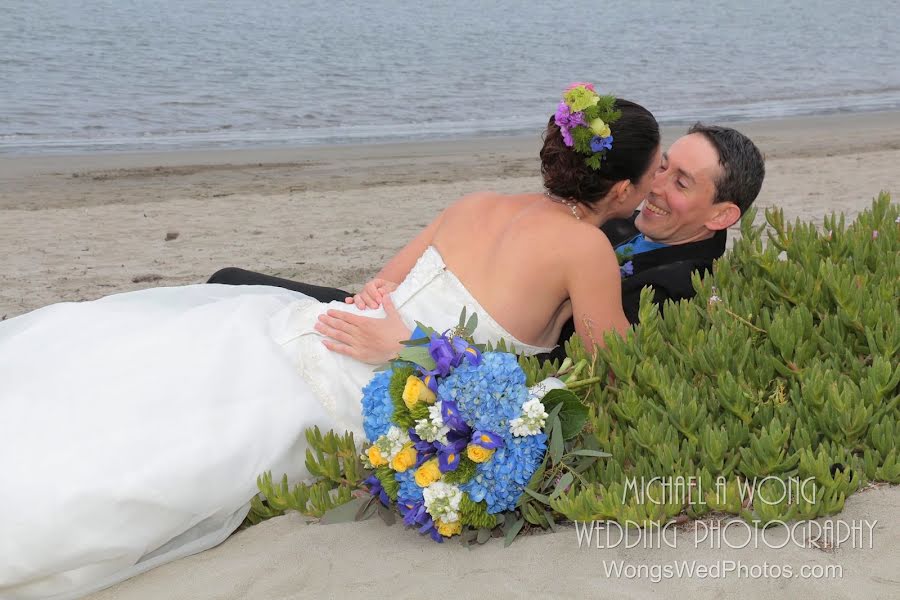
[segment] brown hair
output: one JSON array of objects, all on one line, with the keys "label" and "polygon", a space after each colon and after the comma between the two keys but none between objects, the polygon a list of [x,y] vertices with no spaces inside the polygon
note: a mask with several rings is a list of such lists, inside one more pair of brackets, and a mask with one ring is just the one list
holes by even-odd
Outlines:
[{"label": "brown hair", "polygon": [[657,121],[646,108],[627,100],[617,98],[615,106],[621,113],[621,117],[614,123],[610,124],[613,146],[606,154],[600,169],[596,170],[584,163],[586,156],[565,145],[560,129],[555,122],[555,117],[551,117],[544,135],[544,142],[540,154],[544,187],[552,194],[587,204],[593,204],[605,197],[616,182],[627,180],[636,183],[646,171],[660,142],[660,134]]}]

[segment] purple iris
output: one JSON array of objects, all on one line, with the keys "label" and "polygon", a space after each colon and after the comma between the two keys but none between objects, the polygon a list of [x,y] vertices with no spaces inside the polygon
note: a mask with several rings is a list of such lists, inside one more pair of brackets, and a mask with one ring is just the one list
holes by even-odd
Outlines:
[{"label": "purple iris", "polygon": [[451,341],[451,346],[454,352],[453,362],[452,365],[454,368],[460,365],[465,357],[467,349],[469,348],[468,342],[463,338],[459,336],[454,336]]},{"label": "purple iris", "polygon": [[631,277],[634,273],[633,261],[629,261],[620,266],[620,273],[622,278]]},{"label": "purple iris", "polygon": [[503,446],[505,441],[499,436],[489,431],[477,430],[472,434],[471,444],[479,446],[489,450],[492,450]]},{"label": "purple iris", "polygon": [[416,365],[421,376],[423,382],[433,393],[437,394],[438,388],[438,382],[437,377],[438,373],[437,369],[432,370],[428,370],[419,365]]},{"label": "purple iris", "polygon": [[446,377],[449,373],[455,357],[455,353],[453,347],[445,337],[436,334],[432,334],[429,344],[429,352],[436,364],[435,373],[442,377]]},{"label": "purple iris", "polygon": [[417,467],[432,457],[436,450],[432,443],[422,439],[416,432],[414,428],[408,428],[408,434],[417,453],[417,462],[415,466]]},{"label": "purple iris", "polygon": [[456,402],[449,400],[443,400],[441,403],[441,418],[445,425],[454,431],[467,436],[471,430],[469,426],[461,416]]},{"label": "purple iris", "polygon": [[368,487],[366,488],[369,494],[378,498],[384,506],[389,507],[390,505],[390,499],[377,476],[373,475],[362,482]]},{"label": "purple iris", "polygon": [[431,518],[427,512],[423,501],[418,501],[414,502],[410,501],[400,500],[398,503],[398,509],[402,516],[404,524],[407,526],[421,525]]},{"label": "purple iris", "polygon": [[469,364],[476,367],[480,365],[482,360],[482,355],[480,351],[475,347],[468,344],[464,351],[463,355],[465,359],[469,362]]},{"label": "purple iris", "polygon": [[436,443],[438,456],[438,465],[441,473],[445,473],[449,471],[455,471],[458,467],[460,462],[461,454],[467,444],[467,440],[464,438],[445,444]]},{"label": "purple iris", "polygon": [[403,517],[403,521],[406,526],[420,526],[419,533],[429,533],[432,539],[439,543],[443,543],[443,538],[434,526],[434,522],[431,516],[427,513],[423,501],[409,502],[401,500],[398,504],[399,511]]},{"label": "purple iris", "polygon": [[611,150],[613,141],[613,135],[604,137],[594,136],[591,140],[590,144],[592,152],[599,152],[605,150]]}]

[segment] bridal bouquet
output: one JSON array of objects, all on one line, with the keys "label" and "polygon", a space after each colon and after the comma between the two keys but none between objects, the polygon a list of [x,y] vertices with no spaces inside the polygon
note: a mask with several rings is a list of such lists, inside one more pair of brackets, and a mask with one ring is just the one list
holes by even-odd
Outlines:
[{"label": "bridal bouquet", "polygon": [[[549,441],[561,449],[564,438],[578,434],[587,418],[587,410],[561,380],[552,377],[528,388],[526,376],[515,353],[488,350],[473,343],[471,336],[478,322],[474,314],[467,322],[463,312],[458,328],[440,333],[421,325],[388,370],[377,373],[363,391],[362,405],[364,429],[370,443],[361,457],[365,467],[374,472],[364,483],[370,493],[385,506],[398,508],[406,526],[413,526],[438,542],[467,530],[491,531],[516,511],[523,494],[542,495],[527,489],[532,480],[541,478]],[[514,538],[524,521],[512,518],[505,530]],[[570,473],[563,484],[573,481]]]}]

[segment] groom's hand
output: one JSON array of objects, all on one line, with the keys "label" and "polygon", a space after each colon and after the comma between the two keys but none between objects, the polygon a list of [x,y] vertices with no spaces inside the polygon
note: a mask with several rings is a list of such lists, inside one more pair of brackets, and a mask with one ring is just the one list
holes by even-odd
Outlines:
[{"label": "groom's hand", "polygon": [[403,345],[399,342],[409,338],[410,332],[394,306],[390,296],[385,294],[382,303],[386,314],[385,318],[364,317],[340,310],[330,310],[325,314],[319,316],[319,321],[315,327],[316,331],[327,337],[322,342],[330,350],[370,364],[382,364],[394,358]]},{"label": "groom's hand", "polygon": [[381,278],[376,278],[366,284],[360,292],[354,296],[345,299],[346,304],[355,304],[361,311],[367,308],[374,309],[382,305],[382,302],[385,296],[397,289],[398,284]]}]

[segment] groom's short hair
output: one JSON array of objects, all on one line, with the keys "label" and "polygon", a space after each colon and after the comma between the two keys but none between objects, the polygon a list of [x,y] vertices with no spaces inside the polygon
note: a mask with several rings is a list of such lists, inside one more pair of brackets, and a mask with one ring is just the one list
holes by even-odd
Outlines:
[{"label": "groom's short hair", "polygon": [[705,137],[717,151],[722,172],[715,182],[716,192],[713,203],[729,201],[737,205],[743,215],[759,194],[765,174],[764,158],[755,144],[746,136],[731,128],[705,124],[698,122],[689,129],[688,134],[699,134]]}]

